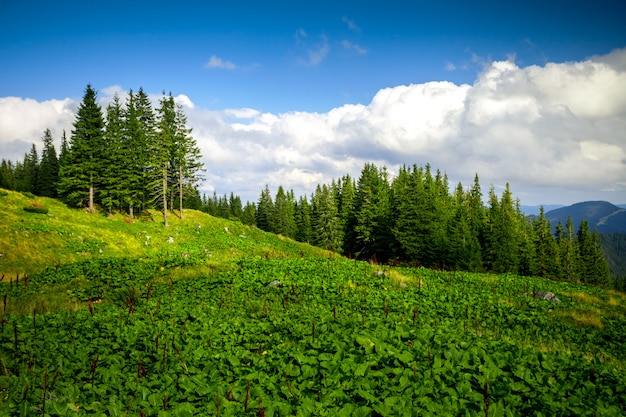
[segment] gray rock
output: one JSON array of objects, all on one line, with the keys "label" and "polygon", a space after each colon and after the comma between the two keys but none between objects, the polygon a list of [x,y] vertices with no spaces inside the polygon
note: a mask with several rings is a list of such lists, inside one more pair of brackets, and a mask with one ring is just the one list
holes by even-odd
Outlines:
[{"label": "gray rock", "polygon": [[527,295],[531,295],[535,298],[537,299],[541,299],[558,303],[560,303],[560,299],[553,293],[549,291],[535,291],[537,292],[529,293],[524,294]]},{"label": "gray rock", "polygon": [[275,280],[271,282],[266,286],[271,287],[278,288],[282,286],[280,282],[281,281]]}]

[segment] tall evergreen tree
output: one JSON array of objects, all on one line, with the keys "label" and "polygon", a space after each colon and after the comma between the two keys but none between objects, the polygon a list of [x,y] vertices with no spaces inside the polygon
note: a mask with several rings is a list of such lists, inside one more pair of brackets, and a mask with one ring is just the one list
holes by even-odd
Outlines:
[{"label": "tall evergreen tree", "polygon": [[499,202],[492,185],[489,194],[489,201],[488,220],[486,234],[486,259],[491,270],[498,273],[507,272],[516,273],[518,266],[518,259],[517,254],[520,247],[519,236],[517,233],[519,226],[518,211],[516,210],[508,182]]},{"label": "tall evergreen tree", "polygon": [[273,219],[273,233],[280,234],[286,237],[295,239],[296,234],[295,211],[295,203],[293,200],[293,192],[286,193],[281,185],[278,189],[274,202]]},{"label": "tall evergreen tree", "polygon": [[576,241],[576,234],[571,217],[568,217],[565,227],[560,221],[557,225],[556,230],[556,236],[561,267],[560,269],[561,275],[561,279],[574,283],[578,283],[580,279],[578,268],[578,253]]},{"label": "tall evergreen tree", "polygon": [[[163,96],[160,101],[160,106],[157,110],[158,117],[156,134],[152,136],[152,140],[149,145],[150,155],[148,166],[151,168],[150,172],[154,173],[153,184],[150,188],[154,190],[156,199],[160,200],[163,212],[164,226],[168,227],[168,186],[170,175],[170,170],[177,132],[175,103],[171,94],[168,96]],[[182,184],[181,186],[181,207],[182,205]]]},{"label": "tall evergreen tree", "polygon": [[115,94],[111,103],[107,106],[106,113],[105,140],[103,158],[107,161],[104,165],[101,189],[101,201],[110,213],[114,207],[121,210],[123,202],[128,199],[128,195],[126,177],[124,174],[128,160],[131,155],[126,155],[127,150],[124,147],[124,111],[121,104],[119,96]]},{"label": "tall evergreen tree", "polygon": [[[183,198],[185,189],[193,189],[197,183],[203,179],[204,166],[201,160],[201,152],[195,140],[191,135],[192,129],[187,127],[187,118],[181,105],[176,105],[175,114],[175,119],[176,129],[172,146],[171,159],[170,163],[173,173],[177,175],[180,212],[180,219],[183,220]],[[236,217],[239,215],[233,213]]]},{"label": "tall evergreen tree", "polygon": [[241,218],[242,223],[248,225],[254,225],[255,223],[255,217],[256,209],[255,204],[250,202],[246,202],[245,206],[244,206]]},{"label": "tall evergreen tree", "polygon": [[57,188],[59,164],[50,129],[45,129],[43,139],[43,148],[41,161],[39,169],[38,182],[38,187],[37,187],[39,195],[47,197],[56,197],[57,193]]},{"label": "tall evergreen tree", "polygon": [[274,206],[268,184],[265,188],[261,193],[260,199],[256,207],[256,211],[255,218],[257,227],[262,230],[269,232],[272,232],[274,228],[273,221],[273,216]]},{"label": "tall evergreen tree", "polygon": [[296,240],[302,242],[311,243],[312,239],[312,230],[311,219],[310,206],[306,197],[307,196],[301,196],[298,201],[295,207],[295,213],[294,215],[297,228],[296,235]]},{"label": "tall evergreen tree", "polygon": [[155,118],[150,101],[146,93],[140,88],[138,92],[129,91],[124,116],[123,148],[127,158],[124,162],[121,173],[124,179],[126,194],[124,203],[128,208],[130,216],[133,217],[136,209],[142,210],[146,205],[148,197],[152,192],[150,188],[151,183],[149,174],[155,174],[149,170],[150,162],[150,151],[155,133]]},{"label": "tall evergreen tree", "polygon": [[39,193],[38,185],[39,169],[39,156],[35,144],[32,144],[31,151],[27,154],[25,154],[23,165],[23,173],[21,177],[21,191],[31,192],[38,195]]},{"label": "tall evergreen tree", "polygon": [[104,122],[101,109],[97,102],[97,94],[90,84],[86,88],[82,101],[78,109],[70,142],[70,150],[67,163],[61,166],[59,176],[61,193],[67,202],[73,205],[81,205],[86,202],[89,212],[95,212],[95,194],[100,181],[103,169],[103,162],[102,158],[104,142]]},{"label": "tall evergreen tree", "polygon": [[375,258],[385,261],[391,257],[392,237],[390,230],[391,220],[390,187],[387,172],[385,168],[378,169],[374,164],[366,164],[357,183],[356,195],[354,203],[355,225],[352,231],[357,250],[353,253],[357,256]]},{"label": "tall evergreen tree", "polygon": [[559,276],[559,256],[555,237],[552,233],[552,228],[549,220],[545,216],[545,212],[543,206],[541,206],[539,215],[533,221],[535,260],[536,274],[541,277],[555,278]]},{"label": "tall evergreen tree", "polygon": [[311,219],[313,239],[313,244],[324,249],[333,250],[340,253],[342,252],[342,246],[339,215],[330,187],[325,184],[316,188],[316,191],[312,198],[311,204],[312,212]]}]

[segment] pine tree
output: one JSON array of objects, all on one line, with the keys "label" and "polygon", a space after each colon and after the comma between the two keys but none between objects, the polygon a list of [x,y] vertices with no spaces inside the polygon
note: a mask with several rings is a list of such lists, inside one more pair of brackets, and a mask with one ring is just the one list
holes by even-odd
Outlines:
[{"label": "pine tree", "polygon": [[300,242],[311,243],[312,239],[312,230],[311,219],[310,206],[306,197],[307,196],[301,196],[296,204],[294,217],[297,228],[296,235],[296,240]]},{"label": "pine tree", "polygon": [[391,217],[390,188],[387,172],[385,168],[378,169],[374,164],[366,164],[357,183],[356,195],[354,202],[355,224],[352,231],[357,250],[355,252],[356,256],[375,258],[385,261],[391,257],[392,237],[390,230]]},{"label": "pine tree", "polygon": [[61,165],[59,176],[61,193],[69,204],[80,206],[86,202],[89,212],[95,212],[95,194],[100,182],[103,169],[103,162],[102,158],[104,142],[104,122],[101,109],[97,102],[97,93],[89,84],[85,90],[83,99],[78,109],[70,142],[70,150],[67,162]]},{"label": "pine tree", "polygon": [[293,190],[286,194],[283,187],[279,186],[274,202],[273,222],[274,226],[272,232],[278,234],[294,239],[296,235],[295,210],[295,203],[293,200]]},{"label": "pine tree", "polygon": [[559,259],[556,240],[552,232],[552,228],[549,220],[545,216],[544,208],[541,206],[539,215],[533,221],[536,274],[541,277],[555,278],[559,276]]},{"label": "pine tree", "polygon": [[31,151],[27,154],[25,154],[23,165],[23,175],[21,179],[21,191],[30,192],[39,195],[38,183],[39,171],[39,159],[37,151],[35,144],[32,144]]},{"label": "pine tree", "polygon": [[150,150],[155,132],[155,119],[151,104],[145,93],[141,87],[138,92],[129,91],[124,114],[123,113],[124,123],[122,149],[126,156],[120,173],[124,180],[124,191],[125,189],[124,203],[128,209],[130,216],[134,217],[135,209],[143,210],[147,202],[148,196],[153,192],[150,188],[149,166]]},{"label": "pine tree", "polygon": [[[161,207],[163,211],[164,226],[168,227],[168,189],[170,174],[170,165],[172,161],[177,131],[175,102],[171,94],[168,96],[163,96],[160,101],[160,106],[157,110],[158,118],[156,126],[156,134],[150,137],[153,139],[149,143],[150,155],[149,162],[150,172],[154,174],[151,188],[155,191],[154,199],[161,202]],[[182,183],[181,185],[181,207],[182,205]]]},{"label": "pine tree", "polygon": [[242,218],[243,212],[243,208],[241,199],[239,195],[235,195],[232,191],[229,198],[229,204],[233,218],[241,220]]},{"label": "pine tree", "polygon": [[245,206],[244,206],[241,218],[242,223],[248,225],[254,225],[255,223],[255,218],[256,208],[255,204],[250,202],[246,202]]},{"label": "pine tree", "polygon": [[102,203],[110,213],[114,207],[121,210],[122,204],[129,197],[125,182],[126,178],[123,174],[125,170],[125,166],[132,155],[126,155],[127,150],[124,147],[124,111],[120,102],[119,96],[115,94],[111,103],[107,106],[106,115],[105,140],[103,158],[106,162],[103,171],[101,190],[100,194]]},{"label": "pine tree", "polygon": [[45,129],[43,139],[43,148],[41,161],[39,169],[38,184],[37,188],[39,195],[47,197],[56,197],[57,193],[56,194],[58,178],[59,164],[50,129]]},{"label": "pine tree", "polygon": [[520,234],[517,233],[519,225],[519,213],[515,206],[508,182],[499,202],[492,185],[489,194],[489,206],[485,241],[486,245],[485,256],[490,270],[500,273],[508,272],[517,273],[519,259],[517,255],[520,248]]},{"label": "pine tree", "polygon": [[16,190],[15,173],[15,166],[12,161],[8,161],[3,158],[0,167],[0,178],[2,178],[2,183],[0,184],[0,188],[4,188],[12,190]]},{"label": "pine tree", "polygon": [[313,244],[324,249],[333,250],[340,253],[342,252],[342,246],[339,214],[330,187],[324,184],[322,187],[318,186],[315,193],[312,198],[311,205],[312,212],[311,217]]},{"label": "pine tree", "polygon": [[[176,131],[173,140],[170,164],[172,168],[172,172],[177,175],[178,184],[180,219],[183,220],[183,198],[185,189],[193,189],[197,183],[203,179],[202,173],[205,169],[201,159],[201,153],[194,138],[191,135],[193,129],[187,128],[187,118],[184,113],[182,105],[176,105],[175,116]],[[236,217],[239,215],[233,213]]]},{"label": "pine tree", "polygon": [[274,206],[268,184],[265,188],[261,193],[259,201],[256,207],[255,221],[258,228],[264,231],[271,232],[274,230],[273,221],[273,216]]},{"label": "pine tree", "polygon": [[580,277],[578,267],[578,253],[576,239],[576,235],[571,217],[568,217],[565,228],[560,221],[556,228],[556,236],[561,267],[561,279],[574,283],[578,283],[580,281]]}]

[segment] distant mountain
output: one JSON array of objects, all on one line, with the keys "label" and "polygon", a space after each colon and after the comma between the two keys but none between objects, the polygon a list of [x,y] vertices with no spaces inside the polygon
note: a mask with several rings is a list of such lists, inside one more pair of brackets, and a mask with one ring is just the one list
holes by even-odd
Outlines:
[{"label": "distant mountain", "polygon": [[540,213],[540,208],[543,206],[544,208],[544,212],[549,212],[549,211],[564,207],[563,205],[552,204],[552,205],[537,205],[533,206],[527,205],[522,205],[520,206],[521,212],[527,216],[538,216]]},{"label": "distant mountain", "polygon": [[583,219],[587,220],[591,232],[595,229],[600,233],[626,233],[626,208],[622,208],[605,201],[587,201],[551,210],[546,212],[545,216],[551,223],[554,227],[560,220],[565,224],[568,217],[571,217],[576,230]]}]

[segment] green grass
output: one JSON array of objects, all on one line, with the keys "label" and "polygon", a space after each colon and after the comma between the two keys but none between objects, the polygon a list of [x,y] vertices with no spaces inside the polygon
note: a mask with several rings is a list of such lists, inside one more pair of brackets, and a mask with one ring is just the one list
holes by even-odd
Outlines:
[{"label": "green grass", "polygon": [[[6,196],[0,198],[0,276],[5,275],[4,281],[14,279],[17,275],[32,274],[41,271],[50,266],[95,258],[128,257],[134,258],[158,256],[167,253],[190,254],[202,251],[215,263],[229,262],[242,257],[267,253],[274,257],[284,253],[302,253],[322,255],[323,251],[305,244],[298,244],[244,225],[223,219],[213,217],[194,210],[184,210],[184,222],[170,212],[168,228],[163,227],[162,216],[159,211],[149,211],[139,220],[118,214],[109,216],[102,212],[93,214],[77,209],[70,209],[57,200],[46,198],[30,198],[20,193],[8,191]],[[48,214],[25,212],[22,207],[36,203],[49,209]]]}]

